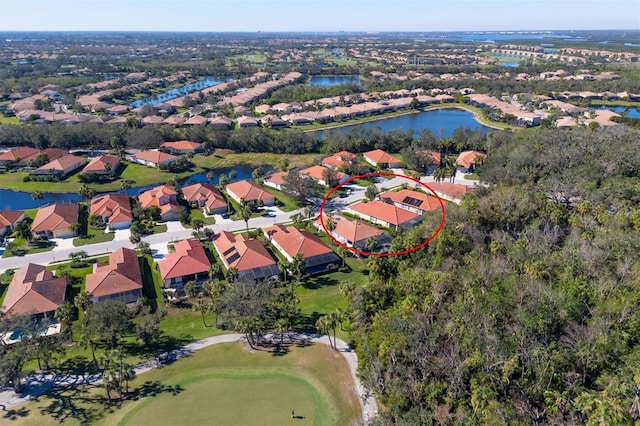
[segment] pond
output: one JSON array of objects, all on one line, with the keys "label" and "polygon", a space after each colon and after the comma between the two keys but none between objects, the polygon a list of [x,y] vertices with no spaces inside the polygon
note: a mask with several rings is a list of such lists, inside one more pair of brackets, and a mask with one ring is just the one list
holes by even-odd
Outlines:
[{"label": "pond", "polygon": [[392,130],[399,130],[404,132],[411,129],[417,134],[424,129],[428,129],[437,137],[439,136],[450,137],[456,128],[463,127],[468,127],[472,129],[478,129],[487,132],[493,129],[483,125],[475,119],[473,114],[467,111],[452,109],[438,109],[429,111],[408,114],[390,118],[383,118],[365,123],[346,126],[333,129],[327,131],[349,132],[356,127],[361,127],[365,129],[373,129],[378,126],[383,132],[388,132]]},{"label": "pond", "polygon": [[352,85],[353,84],[359,85],[362,83],[362,79],[356,75],[321,75],[317,76],[312,76],[311,80],[309,81],[309,85],[322,86]]},{"label": "pond", "polygon": [[[84,199],[77,193],[43,193],[43,199],[39,200],[33,200],[30,193],[5,189],[0,189],[0,210],[23,210],[37,208],[47,204],[60,203],[80,202]],[[219,178],[221,174],[225,174],[230,181],[252,178],[252,173],[257,167],[243,164],[233,167],[227,167],[214,169],[214,177],[212,184],[218,184]],[[133,196],[159,185],[158,184],[144,186],[131,188],[126,190],[113,191]],[[183,186],[194,183],[207,182],[206,172],[202,172],[193,175],[187,178]],[[263,166],[266,175],[276,169],[270,166]],[[235,169],[237,176],[233,179],[229,179],[229,172]],[[171,178],[172,174],[167,174],[167,178]]]},{"label": "pond", "polygon": [[160,103],[168,101],[177,97],[186,95],[192,92],[202,90],[230,80],[229,78],[208,76],[207,77],[189,84],[179,87],[170,89],[162,93],[145,98],[137,100],[129,104],[133,108],[139,107],[145,105],[156,105]]},{"label": "pond", "polygon": [[600,106],[595,109],[612,111],[622,115],[625,115],[631,118],[640,118],[640,110],[637,108],[621,106]]}]

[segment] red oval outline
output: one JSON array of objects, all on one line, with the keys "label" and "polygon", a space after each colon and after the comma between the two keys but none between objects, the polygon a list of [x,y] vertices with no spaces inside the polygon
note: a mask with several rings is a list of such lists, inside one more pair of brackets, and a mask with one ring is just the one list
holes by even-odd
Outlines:
[{"label": "red oval outline", "polygon": [[[425,183],[417,179],[404,175],[387,172],[381,172],[379,171],[351,177],[343,182],[332,188],[324,197],[319,210],[319,216],[320,222],[324,231],[328,236],[332,240],[342,247],[354,253],[365,256],[380,257],[388,257],[397,256],[410,253],[418,250],[426,245],[438,236],[444,225],[446,215],[443,200]],[[395,252],[385,253],[379,253],[363,251],[354,247],[350,247],[336,239],[327,229],[323,217],[325,205],[331,195],[344,185],[360,178],[375,177],[379,176],[393,176],[408,179],[428,189],[435,197],[439,202],[442,214],[440,224],[434,233],[425,241],[418,245],[411,248]]]}]

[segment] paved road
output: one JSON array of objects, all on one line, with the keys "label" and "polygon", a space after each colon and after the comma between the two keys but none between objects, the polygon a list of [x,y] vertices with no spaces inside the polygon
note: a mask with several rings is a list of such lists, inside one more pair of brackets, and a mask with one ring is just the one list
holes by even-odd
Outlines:
[{"label": "paved road", "polygon": [[[3,410],[23,403],[45,393],[49,389],[55,386],[73,386],[83,384],[98,383],[103,379],[101,374],[87,375],[89,376],[72,375],[34,374],[27,377],[24,381],[26,390],[24,394],[18,395],[10,389],[0,389],[0,406]],[[360,401],[363,421],[365,425],[377,414],[377,404],[375,399],[362,385],[356,375],[357,365],[357,355],[344,341],[337,339],[336,345],[338,350],[342,355],[347,363]],[[200,349],[216,344],[244,341],[244,334],[226,334],[207,338],[188,344],[183,347],[165,354],[171,361],[178,359]],[[329,345],[329,338],[325,335],[320,335],[289,333],[284,336],[286,341],[307,341]],[[134,369],[137,375],[141,374],[161,365],[157,360],[152,360],[137,365]],[[266,335],[267,340],[275,337],[272,335]]]},{"label": "paved road", "polygon": [[[82,250],[91,256],[107,254],[112,252],[121,247],[136,248],[128,239],[128,231],[116,231],[116,236],[113,241],[88,245],[80,247],[71,247],[70,240],[66,240],[49,252],[39,253],[0,259],[0,274],[9,269],[19,268],[29,263],[33,263],[47,265],[53,262],[67,260],[70,253]],[[166,245],[170,242],[192,237],[192,230],[183,228],[178,222],[168,222],[168,232],[143,237],[144,240],[161,253],[166,253]],[[293,214],[302,213],[302,209],[289,212],[283,212],[274,207],[269,207],[270,215],[249,219],[249,228],[263,228],[279,223],[288,223]],[[325,207],[328,210],[341,210],[349,204],[361,200],[364,196],[366,188],[355,185],[349,185],[352,191],[346,198],[336,198],[328,202]],[[214,232],[227,231],[237,231],[245,229],[245,222],[225,219],[220,215],[215,215],[216,225],[206,226]],[[390,179],[382,178],[377,178],[376,186],[382,191],[398,187],[405,183],[413,183],[405,178],[395,177]],[[479,181],[464,180],[464,174],[459,172],[455,179],[455,183],[472,186],[479,185]],[[419,179],[425,183],[434,182],[432,175]],[[392,169],[393,173],[403,174],[402,169]]]}]

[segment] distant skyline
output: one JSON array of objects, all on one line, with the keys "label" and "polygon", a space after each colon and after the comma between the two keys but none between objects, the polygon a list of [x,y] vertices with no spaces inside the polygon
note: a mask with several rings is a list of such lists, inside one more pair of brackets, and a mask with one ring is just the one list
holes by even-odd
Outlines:
[{"label": "distant skyline", "polygon": [[348,0],[60,0],[0,0],[0,31],[187,31],[210,32],[312,32],[361,31],[365,32],[402,31],[426,32],[433,31],[499,31],[640,29],[640,1],[636,0]]}]

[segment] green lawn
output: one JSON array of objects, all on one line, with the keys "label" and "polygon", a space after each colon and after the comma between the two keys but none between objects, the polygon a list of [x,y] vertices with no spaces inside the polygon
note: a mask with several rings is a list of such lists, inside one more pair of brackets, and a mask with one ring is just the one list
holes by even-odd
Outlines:
[{"label": "green lawn", "polygon": [[[276,356],[272,351],[246,351],[240,343],[212,345],[165,367],[142,374],[131,383],[129,399],[121,404],[106,406],[104,389],[98,385],[83,385],[55,388],[36,400],[5,412],[3,417],[11,420],[14,425],[35,425],[42,426],[62,424],[137,425],[215,424],[220,425],[282,425],[291,422],[307,425],[347,425],[361,423],[360,407],[346,363],[343,358],[324,345],[295,346],[287,347]],[[298,418],[291,419],[292,408]]]},{"label": "green lawn", "polygon": [[277,200],[276,204],[278,208],[285,212],[288,212],[296,210],[300,208],[300,204],[296,201],[286,194],[273,188],[263,185],[262,184],[262,188],[274,196]]},{"label": "green lawn", "polygon": [[[122,180],[128,180],[132,187],[163,183],[174,177],[183,178],[202,171],[200,167],[195,167],[191,170],[180,173],[173,173],[134,163],[126,163],[119,169],[122,169],[119,178],[111,182],[101,183],[91,183],[87,185],[97,191],[102,192],[120,190]],[[77,192],[78,187],[81,183],[76,175],[70,176],[58,182],[39,182],[35,181],[23,182],[23,177],[28,176],[28,172],[19,171],[0,174],[0,187],[21,191],[31,192],[35,190],[58,193],[67,192]]]},{"label": "green lawn", "polygon": [[[199,219],[203,221],[205,226],[206,225],[214,225],[215,223],[215,218],[212,216],[205,216],[201,210],[197,208],[195,209],[191,209],[190,212],[190,216],[191,220],[195,219]],[[187,228],[192,228],[192,224],[185,224],[184,227]]]},{"label": "green lawn", "polygon": [[9,250],[5,251],[2,257],[5,258],[24,255],[29,254],[40,253],[50,251],[55,247],[54,243],[47,241],[40,242],[33,245],[28,245],[23,238],[19,238],[21,237],[15,239],[14,243],[19,250],[18,254],[14,254]]},{"label": "green lawn", "polygon": [[83,246],[88,244],[92,244],[112,241],[115,236],[115,232],[109,232],[105,233],[104,230],[90,230],[87,236],[75,238],[73,241],[73,245],[76,247]]},{"label": "green lawn", "polygon": [[195,155],[190,161],[200,168],[208,168],[206,169],[232,167],[241,164],[247,164],[255,166],[264,165],[269,165],[277,168],[283,158],[289,159],[289,168],[312,164],[317,154],[300,154],[294,155],[271,153],[251,153],[253,152],[239,153],[225,149],[217,149],[214,153],[208,156],[202,155]]}]

